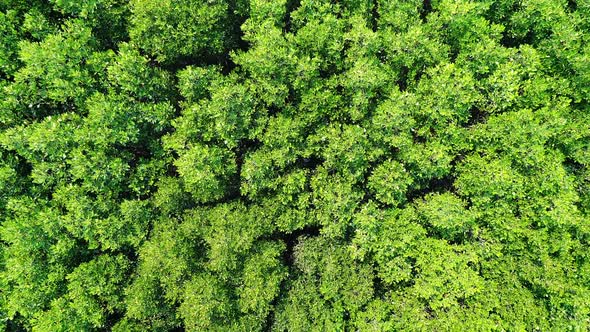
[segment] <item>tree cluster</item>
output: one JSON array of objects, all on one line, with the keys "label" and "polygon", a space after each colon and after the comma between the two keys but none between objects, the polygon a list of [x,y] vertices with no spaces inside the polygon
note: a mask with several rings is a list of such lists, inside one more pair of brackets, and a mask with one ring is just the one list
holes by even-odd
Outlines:
[{"label": "tree cluster", "polygon": [[0,328],[9,331],[451,331],[586,331],[590,325],[590,0],[0,0]]}]

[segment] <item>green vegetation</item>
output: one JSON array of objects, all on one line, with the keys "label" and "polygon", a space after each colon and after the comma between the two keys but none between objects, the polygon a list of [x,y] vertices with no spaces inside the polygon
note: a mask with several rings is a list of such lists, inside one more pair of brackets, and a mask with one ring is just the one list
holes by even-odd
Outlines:
[{"label": "green vegetation", "polygon": [[588,331],[590,325],[590,0],[95,0],[0,0],[0,330],[13,331],[507,331]]}]

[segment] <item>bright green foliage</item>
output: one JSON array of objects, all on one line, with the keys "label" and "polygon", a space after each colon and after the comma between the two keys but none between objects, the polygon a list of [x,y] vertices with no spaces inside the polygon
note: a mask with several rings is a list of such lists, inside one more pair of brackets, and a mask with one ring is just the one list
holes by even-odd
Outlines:
[{"label": "bright green foliage", "polygon": [[53,298],[57,298],[62,291],[65,275],[72,266],[82,258],[77,255],[74,241],[65,235],[62,227],[55,227],[57,211],[44,207],[35,208],[33,200],[24,198],[20,200],[14,199],[9,202],[1,230],[3,239],[7,245],[4,249],[2,281],[3,286],[4,308],[9,317],[13,317],[17,312],[26,319],[31,319],[34,314],[50,303]]},{"label": "bright green foliage", "polygon": [[183,304],[179,307],[179,312],[183,319],[187,330],[192,331],[197,331],[206,329],[215,330],[221,330],[222,325],[231,325],[231,315],[235,309],[231,307],[231,300],[227,290],[219,280],[212,276],[205,277],[199,276],[186,285],[185,294],[183,298]]},{"label": "bright green foliage", "polygon": [[15,83],[8,92],[10,97],[9,101],[29,116],[36,118],[42,115],[38,113],[48,108],[60,106],[67,110],[71,110],[80,105],[92,87],[95,83],[92,76],[93,67],[96,60],[92,59],[93,55],[94,41],[90,29],[84,27],[82,21],[69,21],[64,28],[64,32],[47,36],[41,43],[21,42],[19,56],[24,65],[15,75]]},{"label": "bright green foliage", "polygon": [[203,2],[196,2],[188,0],[175,1],[167,0],[134,0],[129,3],[132,13],[130,21],[131,27],[129,31],[132,41],[140,48],[156,58],[161,62],[171,63],[182,58],[207,55],[218,55],[228,47],[232,46],[235,41],[235,37],[231,35],[233,21],[236,13],[231,11],[239,11],[244,9],[234,7],[239,4],[218,0]]},{"label": "bright green foliage", "polygon": [[14,331],[585,331],[590,329],[590,62],[590,2],[586,0],[341,0],[131,0],[0,0],[0,330]]},{"label": "bright green foliage", "polygon": [[286,278],[288,274],[286,269],[279,260],[282,252],[287,248],[281,243],[268,242],[260,246],[254,254],[250,256],[244,266],[242,279],[244,287],[237,291],[239,298],[238,303],[242,312],[248,313],[250,317],[244,321],[260,326],[272,309],[271,304],[279,294],[281,289],[281,282]]},{"label": "bright green foliage", "polygon": [[9,11],[5,13],[0,12],[0,72],[4,75],[11,75],[17,67],[17,55],[19,36],[19,32],[16,25],[16,13],[13,11]]},{"label": "bright green foliage", "polygon": [[474,231],[475,223],[475,219],[471,212],[465,209],[465,203],[451,193],[444,193],[442,194],[433,194],[426,196],[424,202],[418,202],[418,212],[422,217],[427,226],[441,238],[455,242],[464,240],[469,238]]},{"label": "bright green foliage", "polygon": [[395,206],[404,203],[408,187],[412,185],[413,181],[411,176],[405,169],[403,165],[398,162],[389,160],[376,167],[369,180],[368,187],[373,190],[377,199],[378,200],[383,203]]},{"label": "bright green foliage", "polygon": [[234,163],[231,159],[232,155],[219,148],[214,147],[210,148],[206,146],[194,146],[184,153],[175,163],[186,190],[190,192],[196,200],[203,202],[210,201],[223,198],[232,175],[237,171]]},{"label": "bright green foliage", "polygon": [[40,314],[36,318],[35,331],[61,331],[84,330],[107,327],[110,323],[105,320],[106,316],[122,309],[121,303],[122,287],[125,283],[129,262],[121,255],[115,257],[103,255],[89,262],[81,264],[65,278],[69,281],[67,293],[62,297],[53,301],[49,310]]},{"label": "bright green foliage", "polygon": [[296,269],[288,293],[279,305],[275,323],[273,328],[279,330],[305,331],[316,330],[343,330],[351,328],[347,321],[348,317],[354,320],[357,315],[373,296],[372,271],[370,265],[354,262],[348,254],[345,247],[328,239],[308,239],[303,238],[295,250],[295,265]]},{"label": "bright green foliage", "polygon": [[94,34],[101,44],[108,48],[113,48],[117,47],[117,43],[124,41],[128,38],[127,26],[129,18],[129,14],[128,1],[120,0],[52,0],[48,2],[53,3],[53,9],[63,15],[83,19],[85,23],[93,28]]}]

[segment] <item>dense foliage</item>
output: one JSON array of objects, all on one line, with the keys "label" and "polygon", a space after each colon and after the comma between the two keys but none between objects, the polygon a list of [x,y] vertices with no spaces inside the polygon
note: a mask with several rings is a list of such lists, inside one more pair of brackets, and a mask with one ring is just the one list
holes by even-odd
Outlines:
[{"label": "dense foliage", "polygon": [[569,0],[0,0],[0,329],[11,331],[417,331],[586,331],[590,329],[590,0]]}]

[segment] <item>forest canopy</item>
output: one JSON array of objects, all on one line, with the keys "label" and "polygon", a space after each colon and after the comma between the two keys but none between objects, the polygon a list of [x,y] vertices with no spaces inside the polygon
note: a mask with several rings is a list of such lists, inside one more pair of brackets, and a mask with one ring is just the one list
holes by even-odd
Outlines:
[{"label": "forest canopy", "polygon": [[12,331],[588,331],[590,325],[590,0],[0,0],[0,330]]}]

